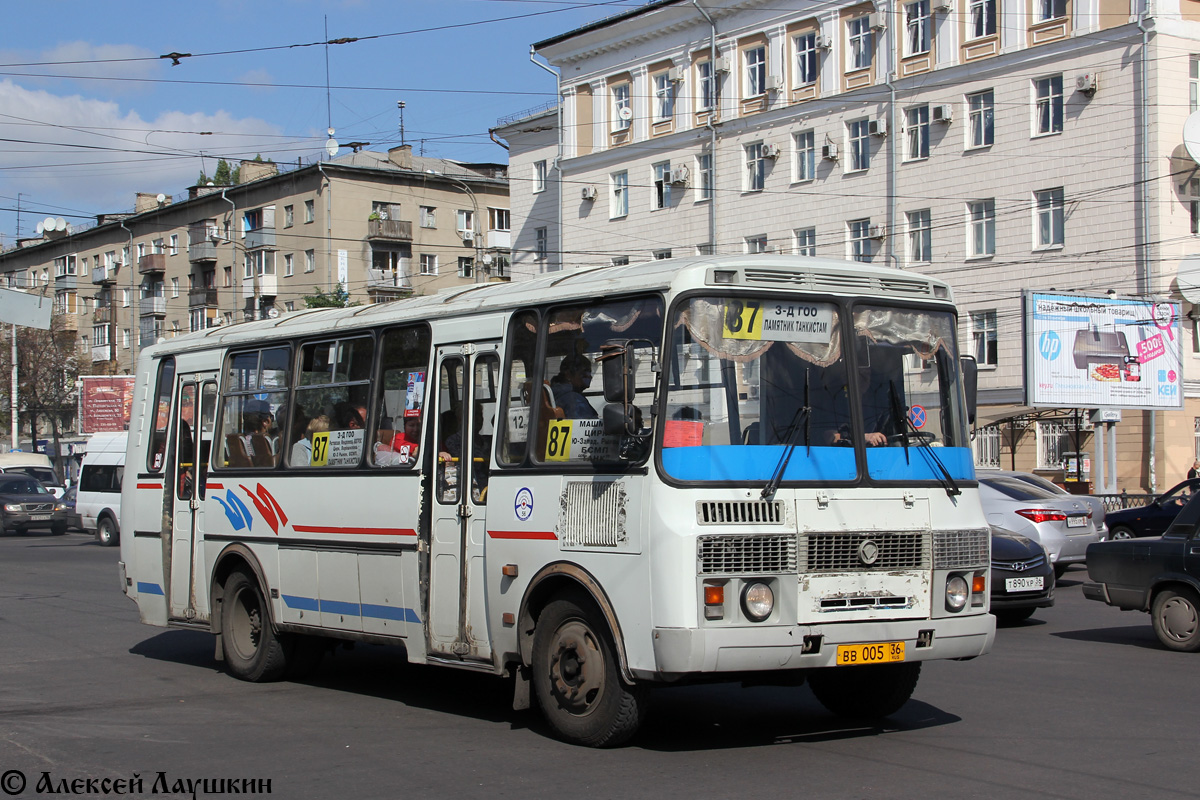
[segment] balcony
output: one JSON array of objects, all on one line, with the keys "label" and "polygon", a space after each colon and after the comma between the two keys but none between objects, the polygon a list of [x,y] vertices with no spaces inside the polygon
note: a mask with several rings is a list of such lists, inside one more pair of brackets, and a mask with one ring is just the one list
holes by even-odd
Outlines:
[{"label": "balcony", "polygon": [[111,343],[101,345],[93,345],[91,349],[91,360],[94,362],[100,362],[109,361],[113,359]]},{"label": "balcony", "polygon": [[367,239],[387,240],[412,242],[412,222],[407,220],[378,219],[368,221]]},{"label": "balcony", "polygon": [[110,305],[97,307],[93,313],[93,325],[101,325],[110,324],[116,321],[116,309]]},{"label": "balcony", "polygon": [[218,290],[215,288],[195,288],[189,290],[188,298],[190,309],[205,307],[214,307],[218,305]]},{"label": "balcony", "polygon": [[139,315],[143,317],[152,316],[161,317],[165,317],[166,311],[166,297],[156,296],[154,297],[144,297],[139,299]]},{"label": "balcony", "polygon": [[194,238],[188,248],[188,257],[190,262],[197,262],[216,261],[218,256],[217,253],[217,245],[211,241],[198,240]]},{"label": "balcony", "polygon": [[116,280],[115,269],[111,272],[104,266],[98,266],[91,269],[91,280],[94,285],[110,285],[115,284]]},{"label": "balcony", "polygon": [[[243,279],[242,284],[242,298],[253,298],[256,294],[261,297],[272,297],[277,296],[277,276],[273,274],[258,275],[254,280],[247,279]],[[254,289],[257,283],[257,293]]]},{"label": "balcony", "polygon": [[487,241],[486,246],[490,249],[511,249],[511,231],[505,230],[489,230],[487,233]]},{"label": "balcony", "polygon": [[401,272],[394,272],[390,270],[367,269],[367,291],[378,291],[403,293],[412,292],[411,283],[407,275]]},{"label": "balcony", "polygon": [[161,273],[165,272],[166,262],[166,255],[162,253],[143,255],[139,260],[138,268],[139,274],[144,274]]},{"label": "balcony", "polygon": [[274,247],[276,243],[276,232],[274,228],[263,228],[246,231],[243,244],[246,249],[250,249],[266,247]]}]

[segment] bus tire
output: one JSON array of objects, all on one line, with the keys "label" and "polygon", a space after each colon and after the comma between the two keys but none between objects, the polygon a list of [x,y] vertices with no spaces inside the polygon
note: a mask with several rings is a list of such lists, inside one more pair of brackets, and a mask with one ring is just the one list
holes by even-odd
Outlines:
[{"label": "bus tire", "polygon": [[636,732],[644,716],[644,689],[623,682],[606,624],[590,605],[572,599],[560,598],[549,603],[538,618],[532,649],[532,667],[534,690],[544,718],[559,738],[570,743],[591,747],[611,747],[625,742]]},{"label": "bus tire", "polygon": [[96,539],[101,546],[113,546],[119,543],[119,533],[114,519],[110,516],[106,514],[97,519]]},{"label": "bus tire", "polygon": [[231,573],[224,585],[221,614],[223,647],[227,671],[238,679],[254,682],[268,682],[281,679],[287,668],[287,655],[284,639],[273,630],[268,606],[255,578],[238,570]]},{"label": "bus tire", "polygon": [[921,665],[920,661],[907,663],[825,668],[811,672],[808,681],[815,696],[824,707],[835,715],[860,720],[875,720],[889,716],[899,710],[912,696],[918,681]]}]

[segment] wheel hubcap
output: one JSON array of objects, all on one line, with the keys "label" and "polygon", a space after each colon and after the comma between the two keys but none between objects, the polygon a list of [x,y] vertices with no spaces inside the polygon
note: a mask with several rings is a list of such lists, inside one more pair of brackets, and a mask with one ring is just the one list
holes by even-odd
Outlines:
[{"label": "wheel hubcap", "polygon": [[233,629],[230,633],[231,642],[239,655],[246,659],[253,657],[259,645],[262,631],[262,616],[261,609],[250,591],[241,591],[234,600]]},{"label": "wheel hubcap", "polygon": [[1163,627],[1168,636],[1177,641],[1185,641],[1194,636],[1200,623],[1197,617],[1196,609],[1189,603],[1179,598],[1173,598],[1164,604],[1162,616]]},{"label": "wheel hubcap", "polygon": [[576,620],[563,625],[556,633],[550,666],[552,690],[562,707],[574,714],[585,714],[593,708],[603,689],[604,669],[603,657],[596,637],[586,625]]},{"label": "wheel hubcap", "polygon": [[1124,540],[1133,538],[1129,531],[1123,530],[1119,530],[1113,533],[1113,540]]}]

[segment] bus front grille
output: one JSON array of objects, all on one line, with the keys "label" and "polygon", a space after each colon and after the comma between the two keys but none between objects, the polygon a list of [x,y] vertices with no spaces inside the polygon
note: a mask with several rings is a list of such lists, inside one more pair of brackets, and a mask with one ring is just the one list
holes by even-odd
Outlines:
[{"label": "bus front grille", "polygon": [[700,574],[748,574],[795,573],[797,569],[797,546],[796,537],[792,535],[775,535],[771,536],[701,536],[698,540],[698,565]]},{"label": "bus front grille", "polygon": [[934,566],[938,569],[952,569],[987,565],[989,558],[990,531],[986,529],[974,529],[972,530],[959,530],[937,531],[933,532]]},{"label": "bus front grille", "polygon": [[697,524],[704,525],[750,524],[757,525],[779,525],[784,523],[782,502],[776,501],[748,500],[750,501],[697,501]]},{"label": "bus front grille", "polygon": [[929,569],[928,537],[924,531],[853,531],[849,532],[809,533],[803,537],[805,568],[807,572],[854,572]]}]

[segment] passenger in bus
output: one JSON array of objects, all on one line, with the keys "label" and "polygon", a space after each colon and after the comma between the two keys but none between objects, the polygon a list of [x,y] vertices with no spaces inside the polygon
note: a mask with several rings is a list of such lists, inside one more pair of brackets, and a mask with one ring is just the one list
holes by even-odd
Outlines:
[{"label": "passenger in bus", "polygon": [[565,419],[598,419],[598,413],[582,392],[590,386],[593,376],[593,365],[586,356],[576,354],[567,356],[561,361],[559,373],[551,381],[550,387],[557,406],[563,410]]},{"label": "passenger in bus", "polygon": [[228,459],[229,466],[238,467],[273,467],[276,462],[275,453],[267,434],[271,426],[272,416],[269,405],[266,401],[253,397],[245,401],[242,412],[242,433],[227,436]]},{"label": "passenger in bus", "polygon": [[[312,442],[313,434],[330,430],[330,421],[328,415],[321,414],[308,421],[298,438],[292,446],[290,465],[295,466],[310,466],[312,459]],[[303,412],[297,410],[297,416],[302,417]]]},{"label": "passenger in bus", "polygon": [[342,401],[334,405],[334,419],[337,430],[347,430],[351,429],[366,430],[367,408],[360,404],[354,404],[348,401]]},{"label": "passenger in bus", "polygon": [[[488,484],[492,437],[482,434],[485,416],[483,404],[477,401],[473,408],[472,465],[472,499],[479,502]],[[456,431],[447,438],[438,456],[441,461],[461,461],[463,452],[461,431]]]},{"label": "passenger in bus", "polygon": [[[390,444],[390,452],[395,454],[386,463],[393,463],[406,464],[416,459],[419,449],[422,427],[420,415],[405,416],[403,429],[396,433]],[[382,459],[384,454],[377,450]],[[384,465],[382,460],[379,460],[380,465]]]}]

